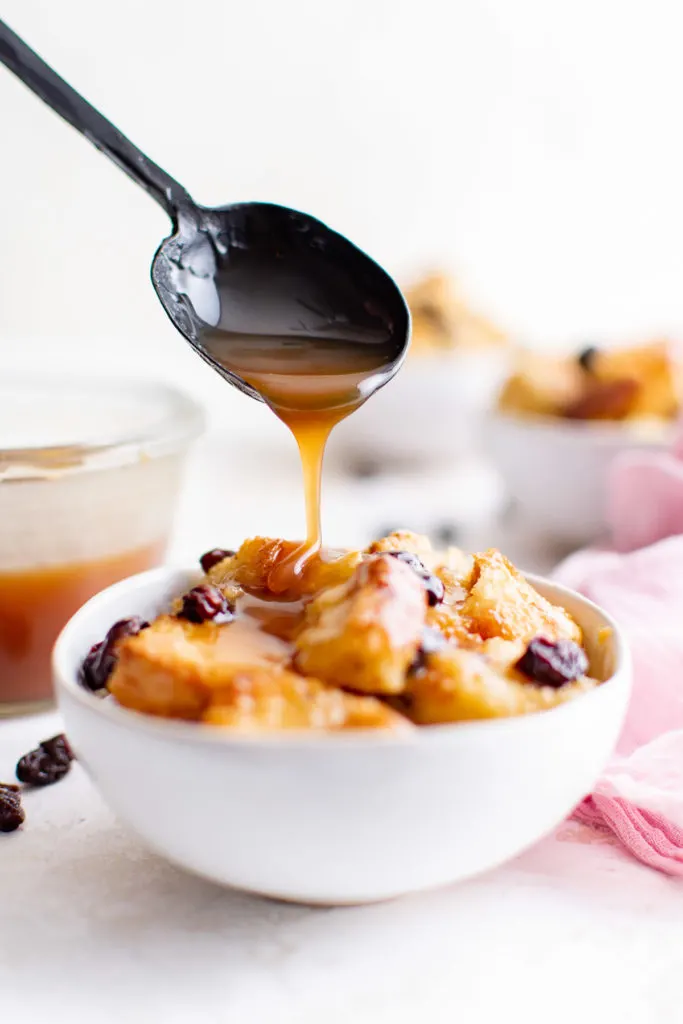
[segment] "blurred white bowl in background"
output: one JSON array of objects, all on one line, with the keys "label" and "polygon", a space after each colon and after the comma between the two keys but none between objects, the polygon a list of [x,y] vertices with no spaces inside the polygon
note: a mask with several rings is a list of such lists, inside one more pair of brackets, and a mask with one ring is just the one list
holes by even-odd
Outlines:
[{"label": "blurred white bowl in background", "polygon": [[578,545],[598,540],[606,531],[605,513],[608,470],[615,457],[624,452],[637,450],[660,451],[668,449],[673,442],[674,426],[663,423],[602,423],[518,417],[497,412],[490,418],[486,430],[487,448],[501,475],[520,526],[542,537]]},{"label": "blurred white bowl in background", "polygon": [[441,355],[423,355],[410,358],[394,379],[352,416],[340,424],[335,433],[335,450],[349,459],[420,463],[453,460],[477,446],[482,419],[492,406],[498,392],[509,371],[510,355],[505,349],[445,352]]}]

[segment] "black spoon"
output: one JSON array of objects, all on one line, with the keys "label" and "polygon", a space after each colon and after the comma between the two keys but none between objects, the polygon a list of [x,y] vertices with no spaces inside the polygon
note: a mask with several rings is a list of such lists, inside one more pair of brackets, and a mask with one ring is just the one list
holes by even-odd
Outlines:
[{"label": "black spoon", "polygon": [[217,357],[216,337],[253,336],[291,347],[313,338],[317,346],[325,342],[360,346],[368,357],[377,349],[379,372],[368,381],[366,396],[391,379],[401,365],[409,344],[410,318],[399,288],[382,268],[348,240],[309,215],[276,205],[256,202],[209,208],[196,204],[185,189],[145,155],[42,60],[4,22],[0,21],[0,60],[34,92],[137,182],[166,210],[172,220],[173,233],[160,244],[151,267],[152,283],[167,315],[196,351],[232,384],[256,399],[263,396]]}]

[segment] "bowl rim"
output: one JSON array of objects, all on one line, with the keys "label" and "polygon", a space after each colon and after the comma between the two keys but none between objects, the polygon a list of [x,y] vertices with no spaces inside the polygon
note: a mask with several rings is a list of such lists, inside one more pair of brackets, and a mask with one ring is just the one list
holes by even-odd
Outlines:
[{"label": "bowl rim", "polygon": [[[583,438],[632,447],[669,448],[674,442],[677,431],[677,421],[659,420],[655,417],[633,421],[614,421],[572,420],[548,415],[536,414],[525,415],[495,408],[490,412],[490,424],[494,426],[513,427],[536,432],[541,431],[547,435],[562,435],[566,437]],[[655,424],[660,428],[658,432],[648,433],[647,429],[639,430],[645,424]]]},{"label": "bowl rim", "polygon": [[335,732],[307,730],[284,730],[265,733],[237,733],[216,725],[153,716],[120,706],[112,700],[98,697],[80,684],[75,675],[66,671],[66,655],[75,638],[94,610],[106,606],[109,601],[129,589],[138,589],[156,586],[159,591],[168,591],[168,582],[183,574],[188,582],[201,576],[196,566],[170,564],[130,576],[101,591],[81,606],[62,629],[53,648],[51,662],[53,679],[61,712],[64,698],[68,698],[113,724],[186,744],[233,749],[327,748],[386,747],[424,746],[464,734],[541,727],[543,721],[557,716],[575,714],[577,708],[601,699],[605,690],[620,685],[631,688],[631,656],[623,631],[612,617],[599,606],[574,590],[534,573],[522,573],[532,586],[554,591],[560,601],[563,594],[603,618],[603,626],[611,629],[610,642],[613,646],[614,666],[612,674],[597,687],[575,699],[545,710],[525,715],[420,726],[406,730],[352,729]]}]

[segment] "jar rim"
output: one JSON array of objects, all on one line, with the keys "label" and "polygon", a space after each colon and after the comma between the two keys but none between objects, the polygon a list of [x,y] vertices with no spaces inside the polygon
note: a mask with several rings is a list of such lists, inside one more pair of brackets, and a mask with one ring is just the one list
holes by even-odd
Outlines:
[{"label": "jar rim", "polygon": [[185,448],[202,433],[205,423],[204,410],[194,399],[172,385],[148,379],[72,376],[39,373],[35,375],[20,374],[5,376],[0,383],[0,481],[53,478],[69,473],[111,468],[175,453]]}]

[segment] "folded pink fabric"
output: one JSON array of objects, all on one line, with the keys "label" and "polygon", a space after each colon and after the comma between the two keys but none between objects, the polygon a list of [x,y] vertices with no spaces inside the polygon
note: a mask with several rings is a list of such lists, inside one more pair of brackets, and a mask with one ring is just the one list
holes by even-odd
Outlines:
[{"label": "folded pink fabric", "polygon": [[556,569],[555,577],[605,608],[623,627],[630,643],[634,666],[634,693],[616,754],[592,794],[576,810],[574,816],[586,825],[611,831],[635,857],[652,867],[672,875],[683,875],[683,445],[680,440],[671,453],[625,455],[615,462],[608,483],[608,516],[613,538],[613,549],[587,550],[572,556]]}]

